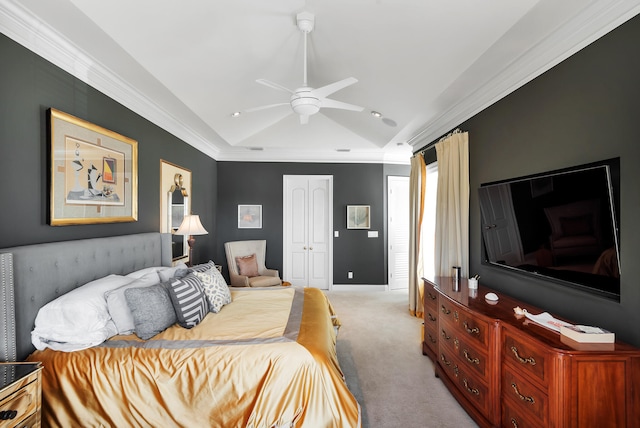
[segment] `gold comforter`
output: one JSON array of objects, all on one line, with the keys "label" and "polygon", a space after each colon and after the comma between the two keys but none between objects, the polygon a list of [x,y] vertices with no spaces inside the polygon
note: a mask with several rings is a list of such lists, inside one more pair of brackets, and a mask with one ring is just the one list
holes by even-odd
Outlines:
[{"label": "gold comforter", "polygon": [[360,407],[344,382],[337,360],[334,312],[325,295],[318,289],[283,288],[232,290],[233,302],[216,314],[210,312],[202,323],[188,331],[176,325],[147,341],[139,340],[135,335],[115,337],[101,346],[69,353],[48,350],[35,352],[29,359],[43,362],[43,425],[70,427],[270,427],[360,427]]}]

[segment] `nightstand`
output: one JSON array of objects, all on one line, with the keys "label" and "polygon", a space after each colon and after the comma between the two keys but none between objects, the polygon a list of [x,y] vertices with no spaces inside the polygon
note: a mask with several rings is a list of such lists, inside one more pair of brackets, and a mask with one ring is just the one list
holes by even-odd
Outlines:
[{"label": "nightstand", "polygon": [[42,368],[39,363],[0,363],[0,427],[18,427],[22,428],[41,427],[41,377],[40,373]]}]

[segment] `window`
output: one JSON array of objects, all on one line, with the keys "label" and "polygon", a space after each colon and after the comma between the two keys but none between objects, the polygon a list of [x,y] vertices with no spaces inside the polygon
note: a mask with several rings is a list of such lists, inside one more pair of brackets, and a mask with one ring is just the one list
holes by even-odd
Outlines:
[{"label": "window", "polygon": [[438,170],[437,161],[426,166],[426,183],[424,205],[423,219],[421,231],[421,243],[423,262],[423,268],[425,277],[433,277],[435,273],[435,232],[436,210],[436,198],[437,190]]}]

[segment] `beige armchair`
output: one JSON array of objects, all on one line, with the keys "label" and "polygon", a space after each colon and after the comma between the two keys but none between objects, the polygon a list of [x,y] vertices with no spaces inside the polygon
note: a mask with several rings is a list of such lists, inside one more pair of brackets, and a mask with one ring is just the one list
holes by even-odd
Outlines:
[{"label": "beige armchair", "polygon": [[[231,286],[240,287],[254,287],[277,286],[282,285],[278,270],[265,268],[266,244],[266,240],[251,240],[249,241],[234,241],[225,243],[225,252],[226,254]],[[255,261],[251,256],[255,254]]]}]

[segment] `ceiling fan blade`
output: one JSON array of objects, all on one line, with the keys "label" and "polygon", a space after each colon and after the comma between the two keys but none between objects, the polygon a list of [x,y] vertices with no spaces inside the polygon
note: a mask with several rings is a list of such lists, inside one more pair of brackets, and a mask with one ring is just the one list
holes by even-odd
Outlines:
[{"label": "ceiling fan blade", "polygon": [[267,109],[280,106],[286,105],[290,105],[290,103],[289,102],[285,102],[283,103],[279,103],[261,106],[256,107],[243,110],[246,112],[252,112]]},{"label": "ceiling fan blade", "polygon": [[290,93],[290,94],[294,94],[295,92],[283,86],[265,79],[257,79],[256,82],[265,86],[269,87],[273,89],[279,90]]},{"label": "ceiling fan blade", "polygon": [[308,124],[309,120],[309,115],[300,115],[300,124],[305,125],[303,124]]},{"label": "ceiling fan blade", "polygon": [[319,98],[323,98],[332,94],[346,87],[358,82],[357,78],[350,77],[334,83],[315,89],[313,89],[313,93]]},{"label": "ceiling fan blade", "polygon": [[320,100],[321,108],[331,108],[347,110],[361,112],[365,108],[347,103],[330,99],[325,98]]}]

